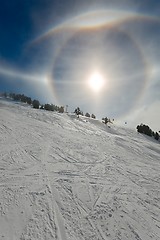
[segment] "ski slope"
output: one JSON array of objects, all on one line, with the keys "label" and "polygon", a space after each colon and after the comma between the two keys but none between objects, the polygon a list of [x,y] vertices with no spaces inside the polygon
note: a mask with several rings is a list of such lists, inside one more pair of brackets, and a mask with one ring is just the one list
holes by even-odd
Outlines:
[{"label": "ski slope", "polygon": [[110,128],[106,126],[97,120],[82,118],[78,119],[73,115],[61,114],[40,110],[33,109],[26,105],[16,104],[12,102],[0,101],[0,240],[49,240],[53,239],[62,240],[160,240],[160,143],[140,134],[133,130],[112,125]]}]

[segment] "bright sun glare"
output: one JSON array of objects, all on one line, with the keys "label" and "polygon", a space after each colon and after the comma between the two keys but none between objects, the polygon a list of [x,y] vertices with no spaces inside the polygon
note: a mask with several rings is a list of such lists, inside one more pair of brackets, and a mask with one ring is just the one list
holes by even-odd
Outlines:
[{"label": "bright sun glare", "polygon": [[94,72],[89,78],[89,79],[88,83],[90,88],[95,92],[100,92],[98,91],[102,90],[103,86],[104,86],[104,82],[105,82],[103,77],[100,73],[96,72]]}]

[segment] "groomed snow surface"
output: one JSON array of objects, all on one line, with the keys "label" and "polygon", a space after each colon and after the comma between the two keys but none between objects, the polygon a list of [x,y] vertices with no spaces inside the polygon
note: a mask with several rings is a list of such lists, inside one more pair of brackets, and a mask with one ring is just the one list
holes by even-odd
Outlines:
[{"label": "groomed snow surface", "polygon": [[160,143],[155,140],[140,134],[133,130],[112,125],[110,128],[99,121],[82,117],[78,119],[72,114],[63,114],[33,109],[29,106],[0,100],[0,240],[48,240],[52,239],[67,240],[160,240]]}]

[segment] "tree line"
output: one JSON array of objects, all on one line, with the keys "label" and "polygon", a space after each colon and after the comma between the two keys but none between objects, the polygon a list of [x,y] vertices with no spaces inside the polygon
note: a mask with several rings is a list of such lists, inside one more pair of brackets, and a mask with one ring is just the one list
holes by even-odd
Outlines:
[{"label": "tree line", "polygon": [[[32,107],[36,109],[40,109],[50,111],[55,111],[60,113],[64,113],[64,106],[59,106],[52,104],[47,103],[45,104],[40,104],[39,100],[36,99],[32,100],[31,97],[29,97],[23,94],[9,93],[9,94],[5,92],[5,93],[1,94],[6,98],[8,97],[16,101],[20,101],[26,103],[30,105],[32,105]],[[84,116],[83,111],[81,111],[79,107],[77,107],[74,112],[79,118],[79,114],[80,115]],[[96,117],[93,113],[91,114],[87,112],[85,115],[86,117],[90,117],[95,119]],[[68,107],[68,105],[65,106]]]},{"label": "tree line", "polygon": [[[93,113],[91,114],[87,112],[86,113],[85,115],[84,115],[82,109],[81,111],[79,107],[77,107],[74,112],[77,116],[79,119],[79,115],[83,116],[90,118],[96,119],[96,117]],[[102,118],[102,123],[106,124],[109,123],[113,123],[114,119],[111,120],[110,118],[106,117],[104,118]]]},{"label": "tree line", "polygon": [[159,136],[158,132],[156,132],[152,131],[152,130],[149,126],[144,124],[141,124],[137,126],[137,131],[140,133],[147,135],[151,137],[153,137],[157,140],[159,140],[160,136]]},{"label": "tree line", "polygon": [[51,104],[43,104],[45,105],[40,104],[39,100],[33,99],[35,100],[30,99],[32,98],[24,95],[25,94],[21,94],[9,93],[10,94],[5,93],[2,95],[6,98],[8,97],[14,100],[15,101],[20,101],[26,103],[30,105],[32,105],[33,108],[37,109],[41,109],[51,111],[56,111],[62,113],[64,112],[64,108],[63,106],[59,106]]},{"label": "tree line", "polygon": [[91,114],[87,112],[86,112],[85,116],[82,110],[81,111],[79,107],[77,107],[74,112],[77,116],[79,119],[79,115],[84,116],[90,118],[90,117],[94,119],[96,119],[96,117],[93,113]]}]

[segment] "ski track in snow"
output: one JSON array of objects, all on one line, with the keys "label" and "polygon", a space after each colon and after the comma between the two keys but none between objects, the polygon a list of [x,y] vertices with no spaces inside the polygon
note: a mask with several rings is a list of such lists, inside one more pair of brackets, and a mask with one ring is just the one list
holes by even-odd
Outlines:
[{"label": "ski track in snow", "polygon": [[0,226],[0,240],[45,240],[55,239],[63,240],[160,240],[160,144],[130,129],[113,126],[109,128],[97,120],[82,118],[78,119],[73,115],[61,114],[33,109],[27,106],[10,102],[0,101]]}]

